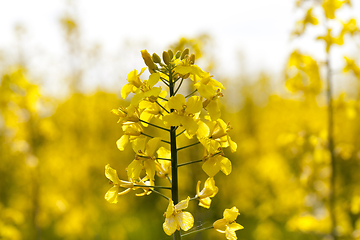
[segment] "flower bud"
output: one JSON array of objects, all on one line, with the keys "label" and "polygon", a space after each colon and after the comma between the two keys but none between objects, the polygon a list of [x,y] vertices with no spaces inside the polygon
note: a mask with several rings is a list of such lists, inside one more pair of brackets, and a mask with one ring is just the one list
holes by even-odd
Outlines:
[{"label": "flower bud", "polygon": [[161,63],[161,58],[155,53],[153,53],[152,58],[153,62],[157,63]]},{"label": "flower bud", "polygon": [[175,58],[177,59],[181,56],[181,52],[179,51],[178,50],[175,54]]},{"label": "flower bud", "polygon": [[196,55],[192,54],[190,56],[190,64],[192,64],[192,66],[195,62],[195,56]]},{"label": "flower bud", "polygon": [[170,57],[168,53],[169,52],[163,51],[163,55],[162,55],[164,63],[167,65],[170,63]]},{"label": "flower bud", "polygon": [[185,56],[189,54],[189,50],[187,47],[182,53],[180,58],[181,60],[185,58]]},{"label": "flower bud", "polygon": [[141,54],[143,59],[145,63],[148,67],[151,73],[151,70],[156,69],[156,67],[152,59],[151,58],[150,54],[148,53],[146,49],[145,50],[141,50]]},{"label": "flower bud", "polygon": [[171,60],[172,59],[174,55],[172,50],[169,49],[168,52],[170,59]]}]

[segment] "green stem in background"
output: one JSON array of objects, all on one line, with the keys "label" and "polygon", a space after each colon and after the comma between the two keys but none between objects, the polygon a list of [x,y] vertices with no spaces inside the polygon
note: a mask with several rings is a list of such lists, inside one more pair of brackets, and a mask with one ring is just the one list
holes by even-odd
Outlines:
[{"label": "green stem in background", "polygon": [[[172,199],[175,206],[179,201],[178,196],[178,177],[177,156],[176,135],[176,127],[172,126],[170,130],[170,137],[171,153],[172,181]],[[174,91],[174,82],[172,69],[169,68],[169,80],[170,88],[169,86],[170,93],[170,97],[174,96],[175,92]],[[181,240],[181,235],[180,231],[175,231],[173,235],[173,239],[176,240]],[[173,108],[169,111],[173,112]]]},{"label": "green stem in background", "polygon": [[200,143],[201,142],[196,142],[196,143],[185,146],[177,149],[177,151],[184,149],[189,147],[194,146]]},{"label": "green stem in background", "polygon": [[180,88],[182,84],[184,79],[182,78],[181,77],[181,81],[176,90],[174,93],[175,96],[176,94]]},{"label": "green stem in background", "polygon": [[196,233],[206,230],[211,229],[214,227],[212,226],[204,228],[198,230],[192,231],[185,234],[180,235],[182,236],[185,236]]}]

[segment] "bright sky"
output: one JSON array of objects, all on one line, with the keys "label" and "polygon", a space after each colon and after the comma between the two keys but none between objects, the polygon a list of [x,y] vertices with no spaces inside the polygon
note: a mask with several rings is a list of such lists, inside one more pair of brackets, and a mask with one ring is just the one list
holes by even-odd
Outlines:
[{"label": "bright sky", "polygon": [[[182,36],[193,37],[201,33],[208,33],[213,37],[217,53],[220,57],[223,71],[231,75],[239,72],[238,59],[239,50],[245,59],[246,69],[249,73],[264,70],[279,74],[283,68],[292,47],[289,43],[289,36],[295,22],[294,16],[295,0],[224,0],[220,1],[202,0],[184,0],[180,1],[164,0],[101,0],[74,0],[75,12],[78,17],[81,33],[85,44],[101,44],[105,52],[111,54],[117,53],[124,42],[141,43],[147,41],[149,52],[162,52],[166,46],[176,41]],[[29,47],[39,48],[48,53],[56,55],[63,49],[63,39],[59,19],[67,9],[66,0],[15,0],[7,1],[0,1],[0,48],[10,52],[14,45],[14,25],[21,22],[27,29],[27,43]],[[345,12],[350,16],[360,12],[360,1],[352,1],[354,9],[350,12]],[[134,55],[141,57],[138,50]]]}]

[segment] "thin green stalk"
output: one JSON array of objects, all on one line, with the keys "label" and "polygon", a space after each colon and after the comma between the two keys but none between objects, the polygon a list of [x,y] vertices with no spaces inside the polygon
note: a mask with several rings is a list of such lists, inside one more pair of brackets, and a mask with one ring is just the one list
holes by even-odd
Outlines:
[{"label": "thin green stalk", "polygon": [[156,101],[156,102],[162,109],[168,113],[171,113],[159,103]]},{"label": "thin green stalk", "polygon": [[201,142],[196,142],[196,143],[185,146],[177,149],[177,151],[184,149],[189,147],[194,146],[200,143]]},{"label": "thin green stalk", "polygon": [[159,160],[164,160],[171,161],[171,159],[165,158],[155,158]]},{"label": "thin green stalk", "polygon": [[180,235],[182,236],[185,236],[196,233],[206,230],[211,229],[214,227],[212,226],[204,228],[198,230],[192,231],[185,234]]},{"label": "thin green stalk", "polygon": [[191,164],[198,163],[204,161],[201,159],[199,160],[197,160],[184,163],[176,165],[179,167]]},{"label": "thin green stalk", "polygon": [[171,187],[161,186],[146,185],[141,185],[135,184],[132,186],[139,187],[153,188],[157,188],[171,190],[173,189]]},{"label": "thin green stalk", "polygon": [[186,96],[184,97],[187,98],[191,96],[198,91],[197,90],[196,88],[195,90]]},{"label": "thin green stalk", "polygon": [[178,137],[179,136],[187,130],[185,129],[178,134],[175,136]]},{"label": "thin green stalk", "polygon": [[156,125],[143,120],[139,119],[139,121],[147,124],[154,127],[161,129],[165,131],[168,131],[169,133],[170,130]]},{"label": "thin green stalk", "polygon": [[[140,133],[143,135],[151,138],[155,138],[153,136],[146,134],[142,132]],[[165,140],[160,140],[163,142],[168,144],[172,144],[170,142]]]},{"label": "thin green stalk", "polygon": [[158,98],[159,98],[165,101],[168,101],[168,99],[158,96]]},{"label": "thin green stalk", "polygon": [[183,82],[184,78],[181,78],[181,81],[174,93],[175,96],[176,94],[180,88]]},{"label": "thin green stalk", "polygon": [[168,197],[160,192],[155,190],[152,190],[152,192],[156,193],[165,198],[168,200],[169,200],[169,197]]},{"label": "thin green stalk", "polygon": [[167,174],[166,177],[168,180],[171,185],[172,183],[172,182],[169,176]]}]

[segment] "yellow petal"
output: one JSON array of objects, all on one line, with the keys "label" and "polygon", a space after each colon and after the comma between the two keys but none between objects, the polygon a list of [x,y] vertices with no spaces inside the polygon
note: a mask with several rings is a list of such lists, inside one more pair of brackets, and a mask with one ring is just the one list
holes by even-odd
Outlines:
[{"label": "yellow petal", "polygon": [[194,223],[194,219],[191,213],[189,212],[181,212],[177,214],[176,213],[175,217],[182,230],[187,231],[192,228]]},{"label": "yellow petal", "polygon": [[198,96],[193,96],[189,98],[186,104],[187,105],[186,112],[194,114],[200,112],[202,108],[202,102],[200,97]]},{"label": "yellow petal", "polygon": [[171,109],[175,109],[179,111],[182,110],[184,105],[186,105],[186,100],[184,96],[180,94],[175,95],[177,96],[170,97],[170,99],[168,101],[168,107]]},{"label": "yellow petal", "polygon": [[207,198],[203,198],[199,200],[199,206],[209,209],[211,204],[211,200],[210,197],[205,197]]},{"label": "yellow petal", "polygon": [[217,99],[215,100],[210,101],[210,102],[206,107],[206,109],[209,114],[212,121],[215,121],[221,117],[221,112],[218,100]]},{"label": "yellow petal", "polygon": [[237,238],[235,231],[234,231],[231,229],[227,228],[225,232],[225,235],[228,240],[236,240]]},{"label": "yellow petal", "polygon": [[113,187],[108,190],[105,196],[105,198],[108,202],[113,203],[117,203],[118,201],[119,186],[118,185],[114,185]]},{"label": "yellow petal", "polygon": [[171,235],[175,232],[178,226],[178,224],[175,218],[175,216],[171,215],[170,217],[166,217],[165,222],[163,224],[163,229],[166,234],[170,236]]},{"label": "yellow petal", "polygon": [[151,139],[147,142],[146,146],[146,150],[145,152],[147,156],[153,157],[155,153],[156,149],[157,151],[160,145],[161,139],[162,138],[156,137],[155,137]]},{"label": "yellow petal", "polygon": [[140,176],[141,172],[143,168],[143,165],[142,165],[140,160],[133,160],[129,165],[127,168],[127,172],[128,176],[129,179],[133,179],[137,180]]},{"label": "yellow petal", "polygon": [[219,156],[217,157],[221,159],[220,166],[221,170],[225,175],[229,175],[230,174],[232,170],[232,166],[231,162],[228,158],[221,156]]},{"label": "yellow petal", "polygon": [[149,77],[148,83],[152,88],[160,79],[160,73],[152,73]]},{"label": "yellow petal", "polygon": [[210,133],[210,130],[207,124],[206,125],[203,121],[199,121],[198,124],[199,128],[198,126],[197,134],[198,138],[205,138],[209,137]]},{"label": "yellow petal", "polygon": [[240,215],[239,211],[235,206],[230,209],[225,209],[224,214],[223,212],[224,220],[225,218],[228,222],[232,222],[235,221],[238,215]]},{"label": "yellow petal", "polygon": [[218,231],[223,233],[226,229],[227,222],[226,219],[222,218],[224,219],[220,219],[216,221],[213,223],[213,227]]},{"label": "yellow petal", "polygon": [[177,212],[187,208],[188,207],[188,203],[189,203],[190,198],[188,195],[187,199],[181,201],[177,204],[175,206],[175,212]]},{"label": "yellow petal", "polygon": [[125,146],[128,144],[129,140],[129,136],[127,135],[123,135],[116,143],[117,146],[120,151],[124,151]]},{"label": "yellow petal", "polygon": [[198,125],[192,117],[188,116],[183,116],[181,119],[181,123],[190,135],[192,135],[196,134],[197,128],[198,130]]},{"label": "yellow petal", "polygon": [[128,96],[131,91],[132,93],[133,85],[129,84],[126,84],[122,87],[121,92],[121,97],[124,99]]},{"label": "yellow petal", "polygon": [[220,166],[219,164],[214,157],[208,159],[203,163],[202,168],[206,174],[210,177],[212,177],[216,175],[220,170]]},{"label": "yellow petal", "polygon": [[109,164],[108,163],[105,167],[105,176],[115,184],[119,184],[120,182],[119,177],[118,179],[117,171],[115,169],[111,168]]},{"label": "yellow petal", "polygon": [[174,204],[172,200],[173,199],[169,199],[169,203],[166,211],[166,218],[168,218],[173,215],[175,209]]},{"label": "yellow petal", "polygon": [[244,228],[243,226],[235,222],[232,223],[228,225],[229,229],[231,229],[233,231],[240,230]]},{"label": "yellow petal", "polygon": [[165,126],[169,127],[170,126],[179,126],[181,123],[182,117],[175,113],[171,113],[168,115],[163,116],[163,119]]},{"label": "yellow petal", "polygon": [[147,175],[149,179],[153,181],[154,180],[155,172],[156,168],[154,160],[150,159],[148,159],[144,161],[144,167]]}]

